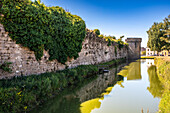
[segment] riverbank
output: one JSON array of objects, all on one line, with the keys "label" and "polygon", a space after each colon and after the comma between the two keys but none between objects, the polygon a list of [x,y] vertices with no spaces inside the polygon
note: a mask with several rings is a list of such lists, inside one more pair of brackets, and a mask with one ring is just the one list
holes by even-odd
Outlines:
[{"label": "riverbank", "polygon": [[156,58],[155,59],[155,63],[157,67],[157,72],[159,79],[162,83],[164,86],[164,92],[163,92],[161,100],[159,106],[159,112],[162,113],[170,113],[170,57],[162,58],[158,58],[160,57]]},{"label": "riverbank", "polygon": [[[54,72],[41,74],[42,75],[33,75],[29,76],[17,77],[10,79],[4,80],[6,79],[0,80],[0,102],[1,100],[0,107],[0,112],[6,112],[4,113],[11,112],[23,112],[31,110],[34,107],[43,103],[51,97],[59,93],[65,88],[80,82],[89,77],[94,76],[98,73],[98,65],[83,65],[72,69],[68,69],[61,71]],[[111,65],[115,65],[120,64],[120,63],[125,61],[125,59],[119,59],[105,63],[104,64]],[[104,65],[103,64],[99,64],[102,65]]]},{"label": "riverbank", "polygon": [[154,56],[141,56],[141,59],[154,59],[156,57]]}]

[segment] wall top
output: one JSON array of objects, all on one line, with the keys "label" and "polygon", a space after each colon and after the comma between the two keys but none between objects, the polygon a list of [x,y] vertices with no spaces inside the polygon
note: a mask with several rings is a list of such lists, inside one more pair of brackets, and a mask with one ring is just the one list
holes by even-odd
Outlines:
[{"label": "wall top", "polygon": [[129,42],[142,42],[142,38],[127,38],[125,41],[128,43]]}]

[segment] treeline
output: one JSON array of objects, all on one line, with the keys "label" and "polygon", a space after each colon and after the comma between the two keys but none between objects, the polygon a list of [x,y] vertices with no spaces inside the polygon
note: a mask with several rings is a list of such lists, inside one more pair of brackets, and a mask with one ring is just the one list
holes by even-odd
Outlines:
[{"label": "treeline", "polygon": [[147,32],[148,34],[148,39],[149,37],[147,44],[148,47],[152,49],[150,50],[161,52],[159,51],[166,50],[170,50],[170,14],[168,17],[163,20],[164,21],[159,23],[155,22]]},{"label": "treeline", "polygon": [[50,60],[56,59],[60,62],[64,64],[67,60],[68,57],[72,58],[76,58],[78,57],[78,53],[81,51],[82,47],[82,43],[85,37],[86,31],[86,26],[84,20],[82,20],[79,16],[70,14],[71,13],[67,12],[62,8],[57,6],[55,7],[48,7],[41,3],[40,0],[34,2],[30,0],[1,0],[3,5],[2,6],[0,10],[0,21],[3,25],[11,38],[16,41],[17,44],[21,44],[26,47],[30,48],[30,50],[34,51],[36,56],[37,60],[40,60],[43,55],[43,49],[48,50],[50,56]]}]

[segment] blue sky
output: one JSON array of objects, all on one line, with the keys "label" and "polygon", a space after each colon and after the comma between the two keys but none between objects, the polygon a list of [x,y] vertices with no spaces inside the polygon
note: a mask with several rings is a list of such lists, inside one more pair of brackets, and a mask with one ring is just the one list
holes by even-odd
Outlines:
[{"label": "blue sky", "polygon": [[146,48],[147,44],[148,37],[146,32],[149,28],[155,22],[160,22],[166,17],[170,14],[170,0],[40,0],[47,6],[59,6],[69,10],[72,14],[75,14],[81,17],[85,20],[87,28],[92,29],[100,29],[100,32],[105,35],[113,35],[117,37],[118,38],[124,34],[125,38],[130,37],[142,37],[142,46]]}]

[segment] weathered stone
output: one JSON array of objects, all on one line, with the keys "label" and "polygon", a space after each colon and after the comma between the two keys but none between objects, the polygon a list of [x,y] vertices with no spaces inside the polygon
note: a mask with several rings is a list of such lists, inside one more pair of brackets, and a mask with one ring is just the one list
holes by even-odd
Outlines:
[{"label": "weathered stone", "polygon": [[126,41],[129,45],[128,52],[128,59],[134,60],[135,59],[139,59],[140,58],[141,44],[142,38],[127,38]]},{"label": "weathered stone", "polygon": [[[8,36],[8,33],[5,33],[5,31],[3,27],[4,26],[0,24],[0,64],[6,62],[12,62],[11,66],[12,72],[13,73],[7,73],[0,69],[0,79],[8,77],[26,75],[24,76],[35,74],[40,74],[42,73],[65,69],[66,66],[60,63],[56,60],[50,61],[48,61],[49,57],[48,51],[44,51],[43,55],[42,60],[38,61],[36,59],[33,51],[30,51],[29,48],[23,47],[22,45],[18,44],[14,41]],[[115,50],[113,46],[107,46],[108,42],[107,42],[103,39],[96,37],[95,33],[91,30],[87,30],[86,38],[85,38],[82,44],[82,49],[77,59],[69,58],[66,64],[69,68],[72,68],[81,65],[97,64],[115,59],[127,57],[127,50],[124,46],[124,48],[120,50],[117,49],[117,53],[120,55],[115,56]],[[117,44],[112,44],[115,45]]]}]

